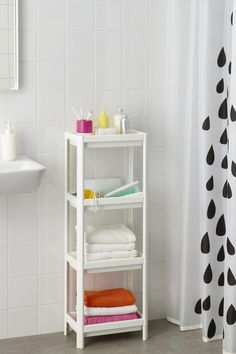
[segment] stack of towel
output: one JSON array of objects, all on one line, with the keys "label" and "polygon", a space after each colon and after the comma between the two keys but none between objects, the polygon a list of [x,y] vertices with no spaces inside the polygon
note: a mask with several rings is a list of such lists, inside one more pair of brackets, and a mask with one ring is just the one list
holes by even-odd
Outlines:
[{"label": "stack of towel", "polygon": [[[121,288],[116,289],[111,289],[99,291],[85,291],[84,298],[84,324],[94,324],[110,322],[129,320],[140,318],[137,312],[137,308],[135,304],[136,300],[132,293],[128,290]],[[76,313],[71,313],[71,315],[76,321]]]},{"label": "stack of towel", "polygon": [[122,224],[117,224],[115,225],[108,225],[100,227],[88,226],[86,230],[85,237],[85,259],[88,261],[93,261],[107,259],[123,258],[136,257],[138,252],[135,250],[135,246],[136,238],[134,233],[126,226]]}]

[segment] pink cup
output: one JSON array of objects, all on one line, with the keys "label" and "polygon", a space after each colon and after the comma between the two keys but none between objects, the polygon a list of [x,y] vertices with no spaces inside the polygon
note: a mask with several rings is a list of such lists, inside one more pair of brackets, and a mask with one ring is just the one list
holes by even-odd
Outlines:
[{"label": "pink cup", "polygon": [[87,120],[81,119],[83,120],[77,120],[76,123],[76,132],[79,133],[92,133],[93,131],[93,124],[92,120]]}]

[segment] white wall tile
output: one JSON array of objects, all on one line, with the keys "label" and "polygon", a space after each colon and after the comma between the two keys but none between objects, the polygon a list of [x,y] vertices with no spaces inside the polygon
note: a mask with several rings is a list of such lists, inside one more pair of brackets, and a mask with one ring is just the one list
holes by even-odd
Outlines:
[{"label": "white wall tile", "polygon": [[37,57],[39,61],[64,61],[65,59],[65,36],[64,31],[38,31],[37,44],[38,45],[37,50]]},{"label": "white wall tile", "polygon": [[63,329],[63,317],[64,319],[63,312],[63,303],[61,304],[56,304],[41,306],[39,306],[38,311],[38,332],[39,334],[55,332],[56,331],[60,331],[60,333]]},{"label": "white wall tile", "polygon": [[167,15],[168,3],[169,2],[165,1],[149,0],[148,19],[148,21],[149,29],[154,30],[164,30],[166,27],[167,20],[166,22]]},{"label": "white wall tile", "polygon": [[149,34],[149,51],[150,59],[153,60],[164,60],[166,59],[167,45],[167,36],[165,32],[163,31],[150,31]]},{"label": "white wall tile", "polygon": [[63,242],[64,238],[64,214],[62,213],[45,213],[43,214],[38,214],[38,240],[39,244],[62,242]]},{"label": "white wall tile", "polygon": [[66,2],[67,6],[67,21],[66,25],[68,29],[85,30],[90,30],[93,28],[94,24],[94,15],[93,17],[94,1],[92,0],[70,0]]},{"label": "white wall tile", "polygon": [[36,138],[37,134],[36,133],[36,123],[15,123],[14,125],[14,129],[17,135],[16,140],[16,150],[18,155],[26,154],[28,155],[36,152]]},{"label": "white wall tile", "polygon": [[63,244],[60,244],[56,244],[39,245],[38,248],[38,273],[40,274],[61,273],[64,271],[64,266],[63,262],[64,258],[64,251]]},{"label": "white wall tile", "polygon": [[38,193],[38,211],[41,213],[49,212],[47,213],[56,212],[63,212],[64,208],[64,184],[65,183],[61,182],[46,183],[41,183],[41,187],[40,185],[37,195]]},{"label": "white wall tile", "polygon": [[0,278],[7,278],[7,252],[8,252],[6,247],[2,248],[0,248]]},{"label": "white wall tile", "polygon": [[48,123],[44,122],[46,123],[39,123],[37,126],[37,149],[38,153],[53,152],[59,152],[64,150],[64,137],[65,127],[64,123],[56,124],[58,123]]},{"label": "white wall tile", "polygon": [[52,91],[61,92],[65,90],[65,64],[60,62],[39,62],[38,65],[38,90],[41,91]]},{"label": "white wall tile", "polygon": [[39,164],[40,163],[44,166],[46,167],[45,178],[46,182],[52,183],[60,181],[64,181],[65,170],[64,157],[64,153],[57,152],[59,153],[55,153],[39,154],[37,156]]},{"label": "white wall tile", "polygon": [[92,62],[86,61],[85,62],[79,61],[72,61],[67,63],[67,87],[68,91],[89,90],[93,89],[92,88],[93,67]]},{"label": "white wall tile", "polygon": [[36,120],[36,98],[34,93],[25,93],[15,92],[7,95],[7,109],[8,119],[13,122],[20,122],[24,123],[27,122],[32,122]]},{"label": "white wall tile", "polygon": [[122,105],[122,96],[120,90],[100,90],[96,92],[95,103],[95,116],[97,117],[101,111],[102,109],[106,109],[110,119],[110,124],[112,124],[114,114],[118,112],[118,110]]},{"label": "white wall tile", "polygon": [[166,62],[163,60],[153,60],[149,62],[149,88],[154,89],[165,88],[166,86],[166,68],[165,70]]},{"label": "white wall tile", "polygon": [[11,217],[22,215],[28,216],[30,217],[35,215],[36,213],[36,198],[34,194],[28,194],[24,193],[26,194],[9,194],[8,197],[8,216]]},{"label": "white wall tile", "polygon": [[9,217],[8,222],[8,242],[9,246],[13,246],[32,245],[36,244],[37,237],[36,230],[36,215],[34,215],[30,214],[26,215],[19,214],[12,217]]},{"label": "white wall tile", "polygon": [[35,275],[36,273],[36,265],[37,261],[36,246],[24,246],[20,247],[9,247],[8,250],[8,276],[11,278],[15,277],[19,277]]},{"label": "white wall tile", "polygon": [[165,117],[166,113],[166,103],[165,98],[166,100],[166,94],[165,90],[161,89],[157,90],[150,90],[149,93],[149,100],[148,104],[149,110],[149,117],[151,118],[155,118],[159,117],[161,118]]},{"label": "white wall tile", "polygon": [[38,96],[38,121],[41,122],[63,122],[65,118],[65,93],[61,92],[51,93],[46,92],[48,93],[40,93]]},{"label": "white wall tile", "polygon": [[120,0],[96,0],[95,3],[95,13],[96,19],[95,23],[97,31],[98,30],[121,30],[122,26],[122,1]]},{"label": "white wall tile", "polygon": [[5,309],[4,311],[0,311],[0,339],[3,339],[8,337],[8,313]]},{"label": "white wall tile", "polygon": [[146,80],[147,82],[146,75],[146,71],[147,69],[145,61],[126,61],[124,65],[124,79],[123,77],[124,83],[124,88],[127,89],[135,89],[139,90],[141,89],[145,89],[147,85]]},{"label": "white wall tile", "polygon": [[36,88],[36,67],[35,62],[31,61],[33,62],[20,62],[19,65],[19,70],[20,74],[19,79],[19,84],[20,90],[26,92],[26,91],[30,92],[34,92]]},{"label": "white wall tile", "polygon": [[12,337],[16,337],[33,335],[37,334],[37,311],[36,307],[32,307],[32,308],[13,309],[9,311],[9,336]]},{"label": "white wall tile", "polygon": [[148,36],[146,31],[125,31],[124,34],[124,58],[127,60],[147,60],[148,56]]},{"label": "white wall tile", "polygon": [[42,275],[39,276],[38,281],[38,301],[39,305],[49,304],[62,303],[64,299],[64,276],[63,272],[58,274]]},{"label": "white wall tile", "polygon": [[95,37],[95,60],[121,60],[121,31],[97,31]]},{"label": "white wall tile", "polygon": [[38,29],[43,30],[63,30],[65,26],[65,0],[37,0],[37,12],[38,16],[37,19],[37,23]]},{"label": "white wall tile", "polygon": [[92,60],[93,56],[93,32],[91,31],[87,31],[69,30],[71,31],[67,31],[67,58],[69,61],[72,60],[78,60],[87,61]]},{"label": "white wall tile", "polygon": [[146,116],[147,118],[147,95],[145,90],[126,90],[128,91],[124,91],[124,106],[129,118],[133,118],[138,119],[136,118],[141,118],[145,121]]},{"label": "white wall tile", "polygon": [[95,80],[97,89],[121,89],[121,62],[117,61],[97,61],[96,64],[96,71],[95,76],[96,76]]},{"label": "white wall tile", "polygon": [[1,279],[0,282],[0,310],[4,310],[7,309],[8,305],[8,301],[7,284],[7,279]]},{"label": "white wall tile", "polygon": [[8,305],[10,309],[15,308],[36,306],[37,302],[37,278],[35,277],[23,277],[25,278],[21,278],[9,279],[8,288]]},{"label": "white wall tile", "polygon": [[35,44],[36,43],[35,38],[35,31],[31,30],[26,30],[22,31],[19,31],[19,49],[20,47],[19,54],[19,59],[22,61],[30,61],[35,60],[36,53],[36,49]]},{"label": "white wall tile", "polygon": [[125,29],[136,30],[145,30],[147,27],[147,1],[145,0],[125,0],[124,3],[124,27]]}]

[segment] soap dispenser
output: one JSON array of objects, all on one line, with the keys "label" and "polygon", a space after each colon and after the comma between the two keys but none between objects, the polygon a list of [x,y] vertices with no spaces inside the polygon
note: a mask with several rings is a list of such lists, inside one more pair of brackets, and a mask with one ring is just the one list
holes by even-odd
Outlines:
[{"label": "soap dispenser", "polygon": [[11,123],[7,121],[5,130],[1,137],[1,142],[2,160],[12,161],[11,160],[16,160],[16,135],[13,131],[11,127]]},{"label": "soap dispenser", "polygon": [[121,132],[121,123],[124,113],[123,109],[121,107],[115,115],[114,114],[113,121],[113,126],[116,130],[119,135]]}]

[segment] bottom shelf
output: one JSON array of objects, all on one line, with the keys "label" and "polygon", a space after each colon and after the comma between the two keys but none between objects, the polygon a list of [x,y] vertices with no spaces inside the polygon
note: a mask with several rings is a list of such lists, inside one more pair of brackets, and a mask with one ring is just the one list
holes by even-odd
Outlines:
[{"label": "bottom shelf", "polygon": [[[88,325],[84,325],[84,336],[86,337],[93,336],[110,334],[126,332],[137,331],[142,330],[143,322],[142,314],[138,313],[140,317],[140,318],[136,319],[121,321],[114,322],[110,322],[98,324]],[[72,318],[70,314],[66,314],[66,316],[65,320],[74,331],[77,332],[79,331],[79,327],[77,322],[76,320]]]}]

